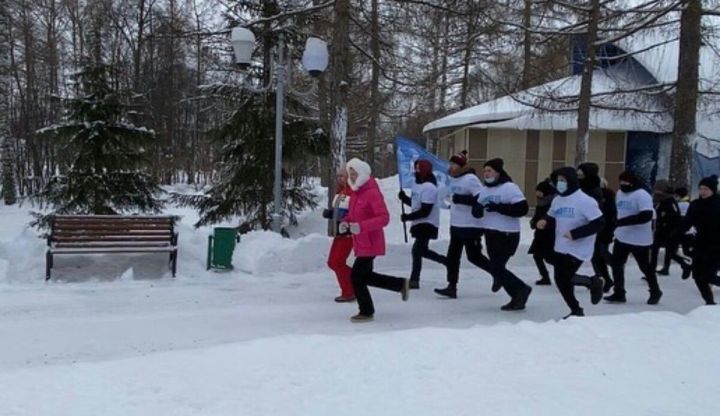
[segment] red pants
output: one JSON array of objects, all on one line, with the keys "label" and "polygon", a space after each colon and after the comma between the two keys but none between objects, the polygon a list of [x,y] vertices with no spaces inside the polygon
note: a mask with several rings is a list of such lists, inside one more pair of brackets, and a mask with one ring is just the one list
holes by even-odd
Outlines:
[{"label": "red pants", "polygon": [[354,297],[354,294],[351,281],[351,273],[352,269],[347,264],[347,260],[352,250],[353,246],[352,238],[346,237],[335,237],[332,243],[327,264],[329,268],[335,272],[341,291],[341,296],[346,297]]}]

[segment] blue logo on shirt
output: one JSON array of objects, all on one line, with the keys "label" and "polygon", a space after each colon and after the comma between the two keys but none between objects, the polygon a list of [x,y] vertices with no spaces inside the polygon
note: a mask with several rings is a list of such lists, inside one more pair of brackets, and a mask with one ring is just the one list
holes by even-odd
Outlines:
[{"label": "blue logo on shirt", "polygon": [[553,212],[553,216],[556,218],[574,218],[575,216],[574,214],[575,208],[571,207],[558,207],[560,208],[556,208]]},{"label": "blue logo on shirt", "polygon": [[487,205],[490,203],[500,203],[501,201],[501,196],[499,195],[489,195],[482,199],[481,204],[483,205]]},{"label": "blue logo on shirt", "polygon": [[622,201],[617,201],[616,205],[618,210],[629,211],[634,210],[636,209],[636,205],[633,201],[629,201],[621,200]]}]

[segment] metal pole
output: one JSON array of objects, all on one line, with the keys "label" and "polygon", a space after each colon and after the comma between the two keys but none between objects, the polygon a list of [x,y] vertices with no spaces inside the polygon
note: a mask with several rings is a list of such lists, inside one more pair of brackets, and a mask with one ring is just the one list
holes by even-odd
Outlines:
[{"label": "metal pole", "polygon": [[278,46],[276,81],[276,109],[275,132],[275,142],[274,185],[274,202],[273,225],[274,231],[280,233],[282,228],[282,159],[283,125],[284,100],[286,77],[286,69],[284,59],[284,36],[280,34]]}]

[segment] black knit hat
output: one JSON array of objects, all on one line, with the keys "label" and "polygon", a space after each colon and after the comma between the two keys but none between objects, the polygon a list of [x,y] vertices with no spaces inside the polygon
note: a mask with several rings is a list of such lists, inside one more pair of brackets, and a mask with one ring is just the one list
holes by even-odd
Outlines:
[{"label": "black knit hat", "polygon": [[627,182],[634,185],[638,185],[639,183],[638,179],[634,172],[633,172],[629,170],[624,170],[626,171],[621,172],[619,176],[619,181]]},{"label": "black knit hat", "polygon": [[499,173],[505,172],[504,171],[504,163],[503,159],[499,158],[495,158],[487,161],[484,165],[484,167],[490,166],[492,169]]},{"label": "black knit hat", "polygon": [[467,163],[467,150],[464,150],[458,153],[457,153],[450,158],[450,162],[454,163],[461,167],[464,167]]},{"label": "black knit hat", "polygon": [[536,191],[542,192],[543,195],[552,195],[556,194],[556,190],[549,180],[545,180],[539,183],[538,183],[536,187]]},{"label": "black knit hat", "polygon": [[717,193],[718,191],[718,176],[714,175],[712,175],[704,178],[699,182],[699,186],[704,186],[710,189],[713,193]]}]

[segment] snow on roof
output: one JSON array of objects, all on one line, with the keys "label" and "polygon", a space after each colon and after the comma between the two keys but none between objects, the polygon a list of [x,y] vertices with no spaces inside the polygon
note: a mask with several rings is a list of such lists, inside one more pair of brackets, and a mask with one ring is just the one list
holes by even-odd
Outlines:
[{"label": "snow on roof", "polygon": [[[424,132],[440,129],[467,126],[487,128],[503,128],[557,130],[571,130],[576,128],[577,120],[577,93],[580,88],[580,75],[574,75],[523,91],[511,96],[506,96],[460,111],[425,125]],[[594,74],[592,88],[595,107],[591,109],[591,128],[606,130],[626,130],[660,132],[672,131],[672,119],[657,97],[639,92],[625,92],[637,86],[633,80],[627,78],[621,70],[609,70],[597,70]],[[636,111],[640,109],[648,112]]]}]

